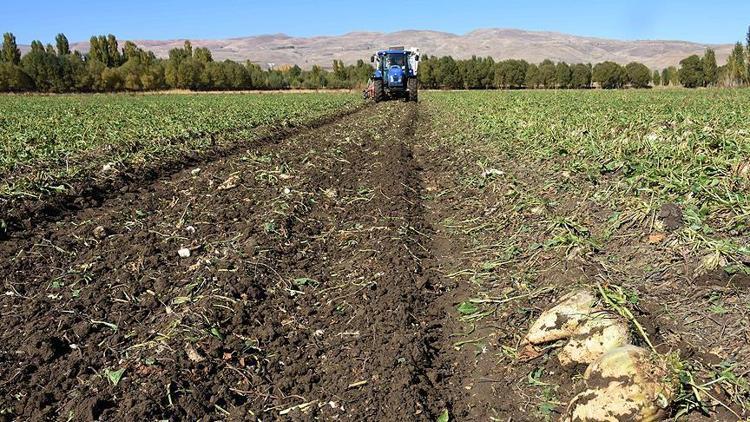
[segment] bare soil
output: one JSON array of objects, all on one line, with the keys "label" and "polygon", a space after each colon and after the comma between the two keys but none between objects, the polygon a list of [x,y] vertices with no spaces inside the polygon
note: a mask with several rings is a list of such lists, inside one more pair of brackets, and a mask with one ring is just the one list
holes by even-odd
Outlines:
[{"label": "bare soil", "polygon": [[[394,103],[379,106],[292,137],[270,139],[151,182],[133,185],[99,201],[59,213],[60,219],[21,226],[0,243],[4,293],[0,301],[0,409],[6,410],[0,419],[149,420],[275,419],[284,414],[293,419],[376,419],[433,420],[446,406],[439,388],[450,369],[439,352],[443,314],[433,306],[442,289],[427,235],[431,232],[421,200],[421,172],[410,148],[419,119],[417,106]],[[179,257],[180,248],[189,248],[190,257]],[[111,374],[124,369],[118,381]]]}]

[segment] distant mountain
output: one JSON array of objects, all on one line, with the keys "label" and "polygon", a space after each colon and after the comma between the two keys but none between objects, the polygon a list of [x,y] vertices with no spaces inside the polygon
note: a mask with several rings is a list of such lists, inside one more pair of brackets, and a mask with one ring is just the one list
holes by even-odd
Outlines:
[{"label": "distant mountain", "polygon": [[[423,53],[436,56],[450,55],[456,58],[468,58],[472,56],[491,56],[497,60],[512,58],[536,62],[546,59],[571,63],[594,63],[609,60],[624,64],[633,61],[641,62],[652,68],[661,68],[678,64],[680,60],[692,54],[702,54],[707,47],[715,48],[719,64],[724,63],[733,46],[729,44],[717,45],[702,44],[682,41],[665,41],[649,40],[627,41],[577,36],[552,32],[540,32],[511,29],[479,29],[463,35],[425,30],[409,30],[389,33],[371,32],[354,32],[338,36],[293,37],[283,34],[265,35],[218,40],[191,40],[195,47],[208,47],[216,60],[230,59],[237,61],[250,60],[265,67],[270,63],[277,65],[296,64],[308,68],[315,64],[329,68],[334,59],[342,60],[348,64],[360,59],[367,60],[374,51],[394,45],[419,47]],[[170,49],[182,46],[184,40],[134,40],[138,45],[155,52],[160,57],[166,57]],[[83,51],[88,50],[88,42],[74,43],[73,48]]]}]

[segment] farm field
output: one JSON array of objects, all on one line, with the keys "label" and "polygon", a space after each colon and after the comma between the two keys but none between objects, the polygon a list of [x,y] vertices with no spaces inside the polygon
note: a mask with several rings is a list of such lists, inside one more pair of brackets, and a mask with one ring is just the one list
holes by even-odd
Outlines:
[{"label": "farm field", "polygon": [[0,198],[35,199],[51,195],[71,199],[96,196],[99,190],[112,190],[123,182],[158,174],[183,165],[206,150],[221,155],[237,141],[282,134],[295,127],[307,125],[353,110],[360,102],[356,95],[341,93],[318,95],[306,93],[283,95],[247,95],[225,94],[187,95],[183,94],[129,95],[0,96]]},{"label": "farm field", "polygon": [[565,292],[577,287],[599,289],[629,309],[645,333],[634,333],[636,343],[648,348],[646,336],[660,355],[671,361],[679,386],[670,414],[688,420],[736,420],[748,417],[749,324],[750,214],[750,146],[747,122],[742,117],[750,104],[747,91],[592,92],[435,94],[428,99],[427,116],[433,129],[422,143],[425,157],[438,157],[424,187],[433,197],[438,230],[452,245],[442,272],[456,286],[452,291],[459,321],[451,331],[464,334],[454,339],[472,373],[460,378],[462,397],[451,402],[462,404],[459,419],[482,420],[489,418],[523,420],[558,419],[573,396],[582,389],[581,371],[561,368],[558,360],[546,356],[524,363],[520,343],[537,315]]},{"label": "farm field", "polygon": [[555,343],[532,357],[521,344],[534,320],[566,292],[586,288],[604,304],[627,314],[634,344],[650,348],[668,365],[675,393],[667,412],[682,421],[741,420],[750,416],[750,106],[750,90],[653,91],[422,92],[420,104],[392,102],[361,106],[359,97],[347,94],[156,96],[0,96],[0,177],[0,278],[0,420],[411,420],[560,420],[566,416],[568,404],[584,387],[584,366],[560,367]]}]

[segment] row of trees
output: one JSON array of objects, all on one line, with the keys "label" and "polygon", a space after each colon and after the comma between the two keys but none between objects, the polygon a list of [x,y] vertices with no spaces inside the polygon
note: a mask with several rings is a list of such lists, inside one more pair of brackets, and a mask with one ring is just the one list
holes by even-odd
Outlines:
[{"label": "row of trees", "polygon": [[664,85],[680,85],[689,88],[719,86],[730,87],[747,86],[750,82],[750,26],[746,35],[746,42],[744,46],[741,42],[737,42],[729,56],[725,65],[718,67],[715,51],[707,48],[703,57],[696,55],[689,56],[681,61],[679,70],[673,66],[663,70],[660,74],[655,70],[652,79],[653,86]]},{"label": "row of trees", "polygon": [[718,67],[715,50],[707,49],[703,56],[693,55],[682,60],[679,68],[673,66],[660,70],[652,70],[643,64],[634,62],[625,66],[612,62],[605,62],[594,65],[558,63],[547,60],[539,64],[531,64],[523,60],[506,60],[495,63],[492,58],[473,58],[466,60],[455,60],[450,57],[424,57],[420,65],[420,80],[424,87],[431,88],[466,89],[517,88],[576,88],[591,88],[594,84],[605,89],[614,89],[627,87],[644,88],[651,86],[683,86],[689,88],[717,86],[733,87],[750,85],[750,27],[744,44],[737,42],[725,65]]},{"label": "row of trees", "polygon": [[[331,71],[314,65],[309,71],[295,65],[266,70],[249,61],[243,64],[228,60],[216,62],[207,48],[194,48],[188,40],[183,47],[170,50],[167,59],[162,59],[128,41],[120,48],[118,41],[113,35],[91,37],[88,54],[71,51],[69,42],[63,34],[56,36],[55,45],[33,41],[29,52],[22,56],[13,34],[5,33],[0,54],[0,91],[78,92],[141,91],[169,89],[212,90],[272,89],[305,88],[310,89],[333,88],[352,88],[364,85],[372,72],[370,64],[360,60],[353,66],[334,59]],[[711,86],[742,86],[750,84],[750,28],[744,45],[737,43],[726,64],[718,67],[715,52],[709,48],[703,56],[694,55],[680,61],[680,68],[671,67],[658,71],[636,62],[623,66],[613,62],[591,64],[544,61],[538,65],[521,60],[507,60],[496,62],[491,57],[456,60],[451,57],[431,57],[424,55],[420,60],[419,77],[423,87],[438,89],[482,89],[505,88],[583,89],[597,86],[607,89],[630,87],[637,88],[664,85],[681,85],[689,88]]]},{"label": "row of trees", "polygon": [[331,72],[315,65],[311,70],[303,70],[298,66],[288,66],[281,69],[264,70],[259,66],[249,61],[243,64],[228,60],[216,62],[207,48],[194,48],[188,40],[183,47],[170,50],[168,59],[158,59],[153,52],[143,50],[128,40],[120,49],[118,41],[113,35],[91,37],[89,53],[85,54],[70,50],[70,44],[63,34],[57,35],[55,45],[44,45],[38,41],[32,42],[30,51],[22,56],[13,34],[5,33],[0,54],[0,91],[77,92],[142,91],[169,89],[213,90],[272,89],[305,88],[309,89],[332,88],[352,88],[366,82],[371,72],[370,64],[360,60],[354,65],[345,66],[341,61],[334,61]]},{"label": "row of trees", "polygon": [[750,57],[750,30],[749,28],[745,47],[740,42],[736,43],[725,65],[717,67],[715,52],[708,48],[703,57],[693,55],[684,59],[680,63],[681,68],[677,72],[679,84],[689,88],[717,86],[734,87],[750,85],[750,69],[747,64]]},{"label": "row of trees", "polygon": [[576,89],[591,88],[594,83],[603,88],[609,89],[630,86],[636,88],[647,88],[652,82],[652,72],[646,65],[636,62],[623,66],[613,62],[605,62],[594,65],[581,63],[573,64],[562,62],[555,63],[550,60],[546,60],[539,64],[529,63],[523,60],[506,60],[495,63],[492,58],[481,58],[473,57],[467,60],[455,60],[450,57],[428,57],[424,56],[419,67],[421,85],[428,88],[477,89],[504,88],[509,89],[529,88],[562,89]]}]

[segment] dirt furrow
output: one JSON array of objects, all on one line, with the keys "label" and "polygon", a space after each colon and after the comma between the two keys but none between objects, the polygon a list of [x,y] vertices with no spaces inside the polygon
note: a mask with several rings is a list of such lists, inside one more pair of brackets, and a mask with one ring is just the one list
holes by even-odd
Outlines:
[{"label": "dirt furrow", "polygon": [[[346,155],[347,167],[357,170],[332,180],[337,192],[358,192],[346,207],[339,207],[333,217],[336,234],[330,238],[327,248],[332,263],[331,272],[332,290],[323,292],[319,299],[340,314],[329,320],[320,333],[320,341],[327,350],[320,370],[324,377],[333,375],[333,389],[341,397],[351,419],[391,418],[396,417],[409,420],[432,419],[443,406],[435,386],[440,377],[432,335],[436,328],[430,313],[432,282],[428,261],[432,259],[427,234],[431,230],[425,222],[421,200],[421,183],[419,171],[413,159],[410,145],[417,119],[416,108],[410,106],[403,117],[399,107],[390,117],[393,123],[384,132],[376,128],[362,137]],[[336,412],[326,411],[326,416],[335,416]],[[359,367],[352,368],[352,362],[359,362]]]},{"label": "dirt furrow", "polygon": [[396,103],[375,106],[339,121],[274,142],[258,143],[110,199],[100,206],[86,207],[0,241],[3,296],[0,306],[0,420],[57,418],[75,420],[190,419],[194,420],[302,418],[431,420],[447,407],[441,385],[450,370],[439,348],[445,344],[441,328],[442,308],[434,306],[441,292],[441,277],[434,269],[432,227],[425,218],[421,174],[410,149],[419,119],[417,105]]}]

